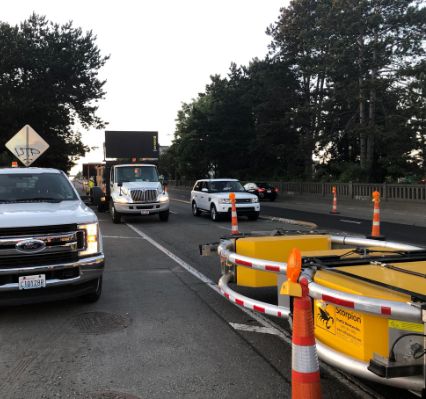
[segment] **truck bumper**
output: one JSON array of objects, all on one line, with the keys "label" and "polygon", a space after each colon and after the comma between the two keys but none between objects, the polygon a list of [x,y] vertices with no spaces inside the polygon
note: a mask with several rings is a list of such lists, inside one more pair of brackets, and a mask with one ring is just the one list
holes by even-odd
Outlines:
[{"label": "truck bumper", "polygon": [[[0,285],[0,305],[8,305],[39,302],[50,300],[66,299],[71,297],[80,296],[92,292],[96,289],[98,278],[102,276],[104,267],[104,256],[102,253],[95,256],[84,258],[71,262],[30,267],[21,267],[4,269],[0,269],[0,276],[13,276],[15,280],[19,276],[26,276],[38,274],[46,274],[46,287],[36,289],[24,290],[20,290],[18,282],[14,282]],[[67,278],[67,275],[72,277]]]},{"label": "truck bumper", "polygon": [[130,203],[124,204],[115,202],[114,204],[116,211],[122,214],[137,215],[148,215],[157,214],[169,210],[169,202],[165,202],[163,203],[159,202],[153,203]]}]

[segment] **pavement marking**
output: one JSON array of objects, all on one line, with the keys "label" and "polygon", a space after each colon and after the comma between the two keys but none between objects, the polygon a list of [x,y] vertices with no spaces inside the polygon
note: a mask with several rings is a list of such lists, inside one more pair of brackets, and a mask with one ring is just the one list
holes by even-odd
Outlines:
[{"label": "pavement marking", "polygon": [[216,227],[224,230],[230,231],[231,229],[231,228],[219,225],[216,225]]},{"label": "pavement marking", "polygon": [[144,239],[143,237],[137,236],[121,236],[107,235],[103,235],[102,238],[106,238],[119,239]]},{"label": "pavement marking", "polygon": [[192,202],[188,201],[179,199],[172,198],[174,199],[171,200],[183,203],[189,204]]},{"label": "pavement marking", "polygon": [[[223,296],[217,284],[176,255],[170,251],[133,225],[126,223],[127,226],[173,260],[184,269],[204,283],[210,288],[221,296]],[[386,399],[386,398],[354,378],[353,376],[337,370],[323,362],[321,362],[321,367],[339,381],[345,380],[345,386],[362,399]],[[292,345],[291,335],[287,331],[264,316],[260,314],[240,306],[235,303],[227,301],[255,320],[264,327],[267,328],[290,346]]]},{"label": "pavement marking", "polygon": [[245,324],[234,323],[230,322],[229,324],[236,330],[244,331],[249,332],[263,333],[265,334],[278,335],[275,333],[277,333],[276,329],[268,327],[256,326]]},{"label": "pavement marking", "polygon": [[179,214],[177,212],[169,210],[170,213],[175,215]]},{"label": "pavement marking", "polygon": [[356,221],[344,219],[340,219],[341,222],[347,223],[358,224],[358,225],[362,223],[361,221]]}]

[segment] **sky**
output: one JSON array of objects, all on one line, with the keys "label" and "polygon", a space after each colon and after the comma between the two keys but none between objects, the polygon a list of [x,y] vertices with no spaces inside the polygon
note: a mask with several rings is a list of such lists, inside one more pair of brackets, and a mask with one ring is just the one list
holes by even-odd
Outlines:
[{"label": "sky", "polygon": [[[170,145],[174,136],[176,115],[183,102],[189,102],[203,91],[212,74],[226,75],[232,62],[246,66],[253,57],[263,58],[268,51],[267,47],[271,40],[265,33],[266,28],[278,19],[280,8],[288,5],[288,0],[126,0],[119,1],[101,0],[75,0],[68,2],[53,0],[20,0],[3,3],[0,20],[15,25],[29,17],[32,12],[46,16],[49,20],[60,24],[72,20],[75,27],[81,27],[84,31],[91,30],[97,37],[96,43],[104,56],[110,54],[110,58],[100,72],[100,78],[107,81],[105,86],[106,96],[99,104],[98,115],[107,122],[109,130],[139,130],[158,131],[160,146]],[[79,165],[84,162],[99,162],[103,160],[102,144],[104,140],[104,132],[91,129],[83,132],[83,142],[91,147],[98,147],[79,160]],[[76,166],[71,173],[76,173],[82,166]]]}]

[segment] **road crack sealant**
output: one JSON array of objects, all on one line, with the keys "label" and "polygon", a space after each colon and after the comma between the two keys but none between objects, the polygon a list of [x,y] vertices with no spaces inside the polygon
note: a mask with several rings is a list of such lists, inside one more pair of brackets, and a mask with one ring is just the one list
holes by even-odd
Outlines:
[{"label": "road crack sealant", "polygon": [[[209,287],[221,296],[223,296],[217,284],[169,250],[149,236],[131,224],[125,224],[144,239],[174,261],[184,269]],[[364,399],[386,399],[386,398],[346,373],[337,370],[321,361],[321,368],[329,374],[341,382],[359,398]],[[258,322],[262,326],[269,329],[270,333],[277,336],[286,343],[291,346],[291,336],[287,331],[264,316],[230,302],[229,302]],[[290,380],[284,374],[273,365],[255,348],[246,340],[255,351],[263,358],[288,382]],[[237,332],[238,331],[231,327],[227,321],[228,326]],[[218,313],[213,310],[216,314]]]}]

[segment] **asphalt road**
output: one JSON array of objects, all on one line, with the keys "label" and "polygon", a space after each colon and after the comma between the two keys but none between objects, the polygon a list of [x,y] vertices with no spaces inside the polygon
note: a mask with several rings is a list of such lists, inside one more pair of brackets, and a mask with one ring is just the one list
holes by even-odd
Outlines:
[{"label": "asphalt road", "polygon": [[[154,216],[141,219],[125,219],[125,224],[113,225],[108,213],[99,214],[107,262],[104,278],[104,293],[96,304],[87,305],[77,300],[39,305],[3,308],[1,313],[0,384],[0,398],[91,398],[96,399],[177,398],[289,398],[291,357],[287,322],[271,319],[246,312],[233,305],[217,293],[215,284],[220,276],[218,257],[199,257],[197,244],[217,241],[231,230],[228,221],[212,223],[207,216],[192,217],[189,204],[173,200],[169,222],[163,224]],[[338,373],[324,365],[321,370],[324,398],[412,398],[410,393],[365,383]],[[249,221],[239,220],[240,231],[267,230],[287,226],[268,220]],[[266,289],[255,294],[263,300],[275,300],[275,293]]]}]

